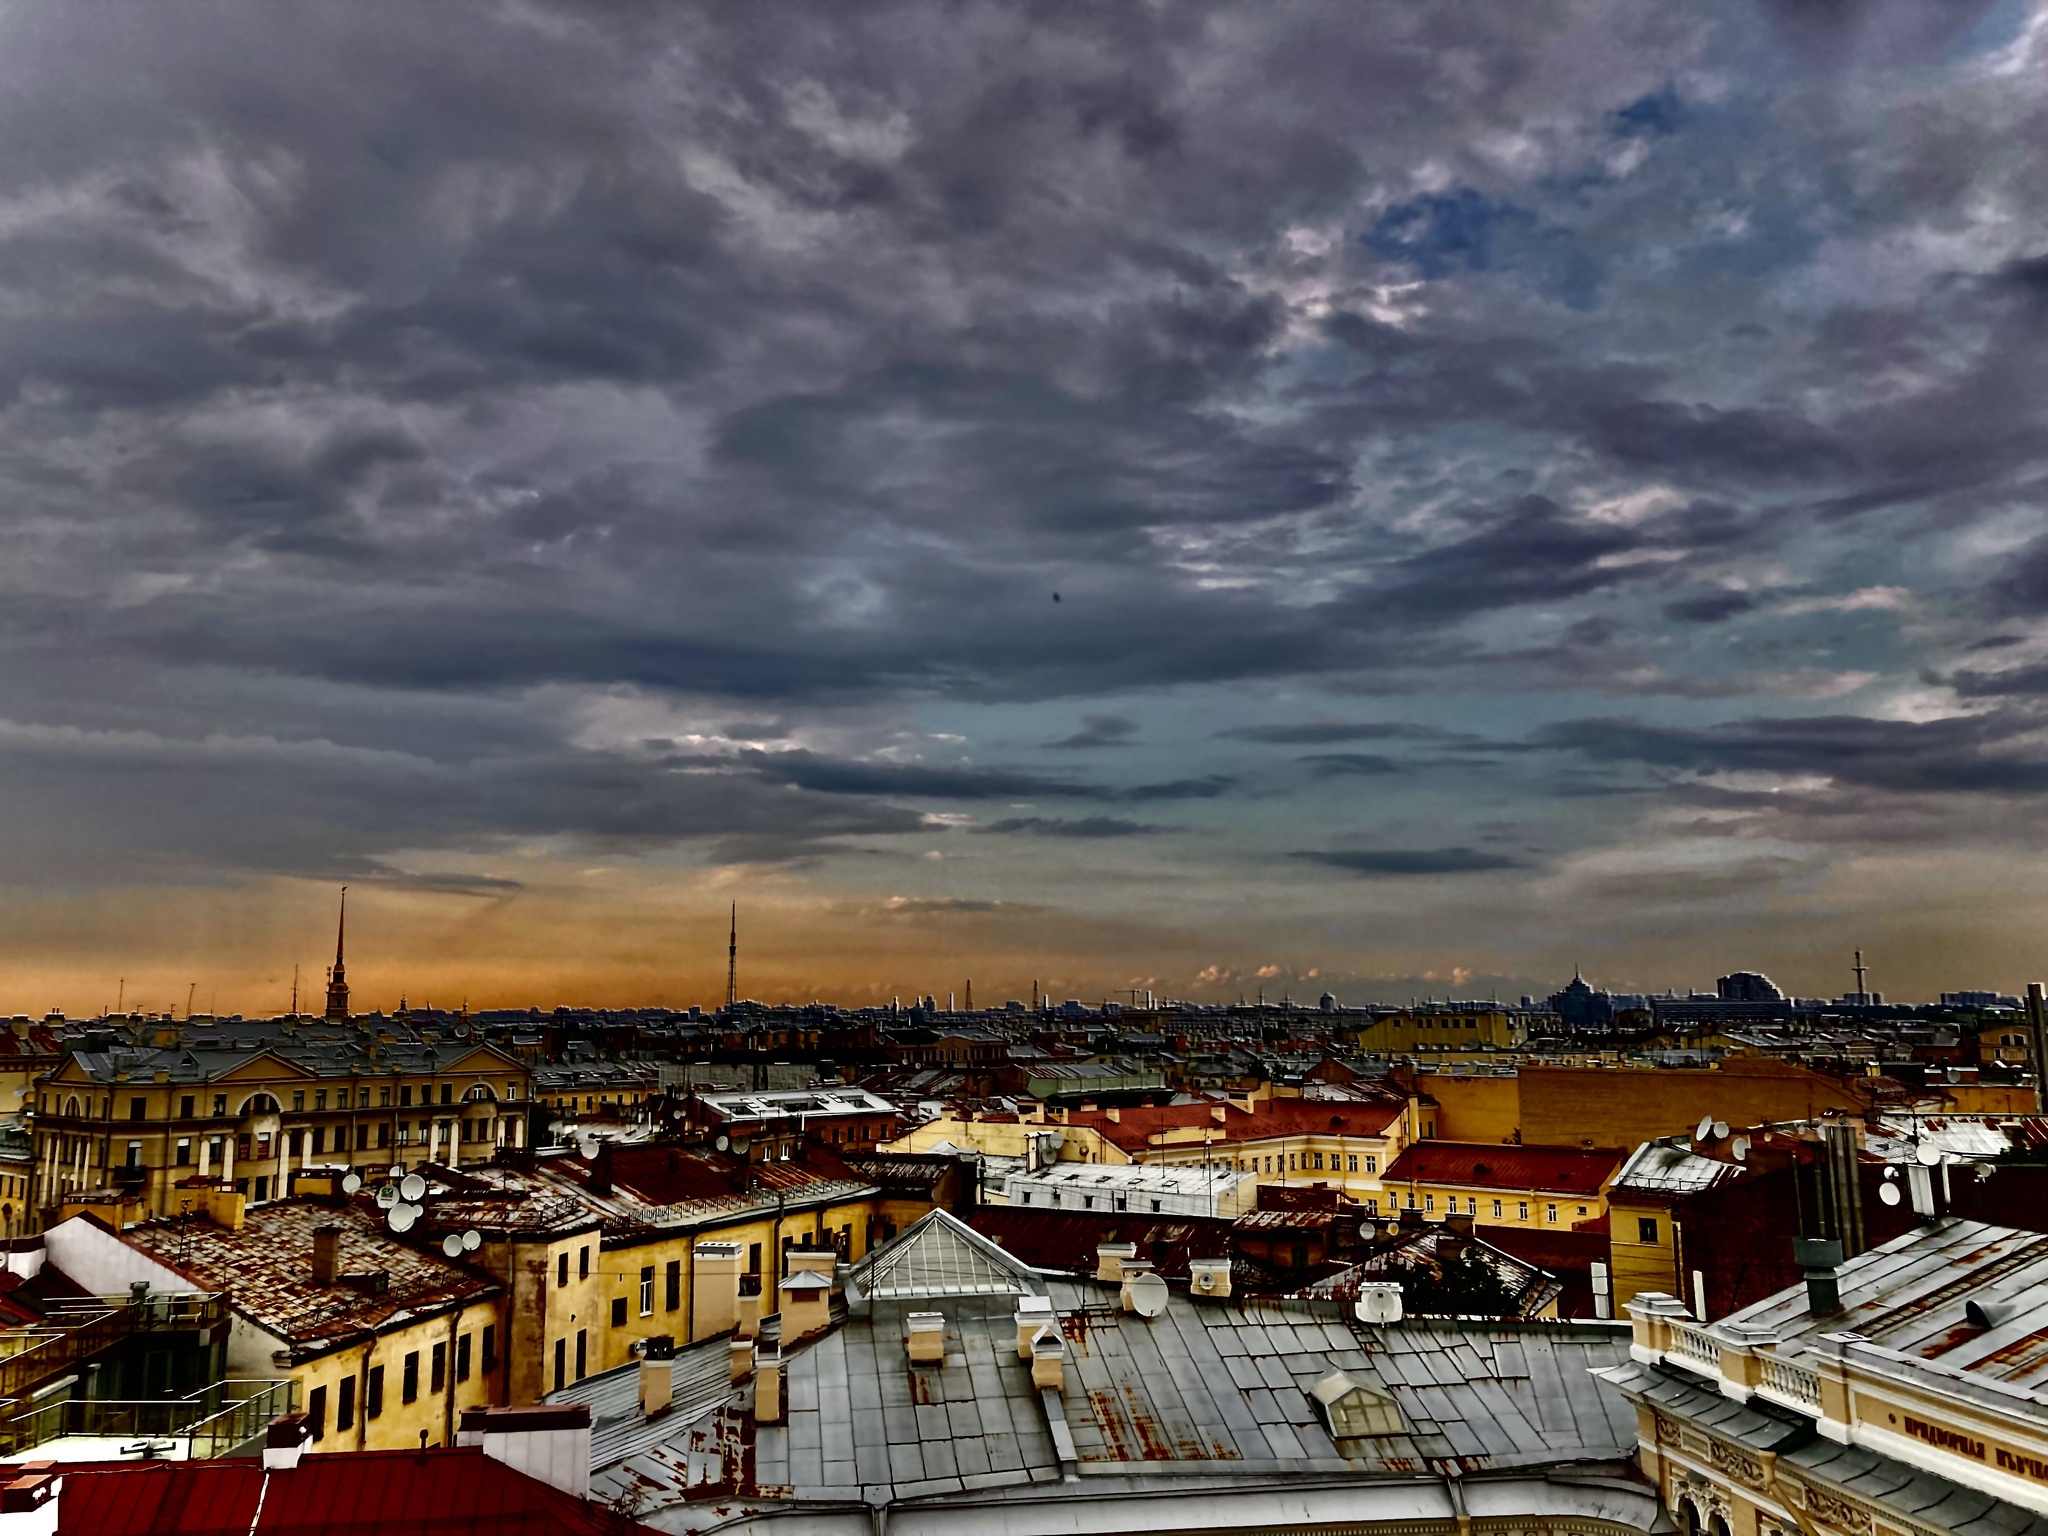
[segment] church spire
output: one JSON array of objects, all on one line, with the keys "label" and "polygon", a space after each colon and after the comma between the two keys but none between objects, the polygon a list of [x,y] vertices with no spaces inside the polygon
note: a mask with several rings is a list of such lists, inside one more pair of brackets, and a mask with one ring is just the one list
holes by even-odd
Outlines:
[{"label": "church spire", "polygon": [[342,887],[340,913],[338,921],[336,959],[330,975],[324,1016],[329,1020],[345,1022],[350,1016],[349,989],[346,983],[344,955],[346,887]]}]

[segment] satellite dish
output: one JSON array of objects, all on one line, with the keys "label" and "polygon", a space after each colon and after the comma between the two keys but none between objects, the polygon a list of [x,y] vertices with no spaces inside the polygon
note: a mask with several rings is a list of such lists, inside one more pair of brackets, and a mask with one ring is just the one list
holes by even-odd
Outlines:
[{"label": "satellite dish", "polygon": [[422,1200],[426,1193],[427,1187],[426,1181],[419,1173],[407,1174],[400,1183],[399,1190],[404,1200],[409,1203],[416,1203]]},{"label": "satellite dish", "polygon": [[464,1251],[463,1240],[459,1234],[449,1233],[443,1240],[442,1247],[445,1255],[452,1259],[460,1257]]},{"label": "satellite dish", "polygon": [[388,1211],[398,1204],[400,1197],[398,1188],[395,1184],[386,1183],[378,1188],[375,1197],[377,1205],[382,1209]]},{"label": "satellite dish", "polygon": [[404,1176],[406,1171],[403,1165],[395,1164],[388,1169],[388,1176],[395,1180],[400,1179]]},{"label": "satellite dish", "polygon": [[1164,1280],[1154,1273],[1141,1273],[1130,1278],[1126,1286],[1132,1310],[1140,1316],[1150,1319],[1161,1315],[1167,1307],[1170,1293]]},{"label": "satellite dish", "polygon": [[1730,1128],[1727,1122],[1716,1120],[1711,1128],[1713,1136],[1717,1139],[1725,1139],[1729,1134]]},{"label": "satellite dish", "polygon": [[342,1181],[342,1188],[344,1193],[352,1195],[361,1189],[363,1182],[359,1175],[352,1172],[345,1175]]},{"label": "satellite dish", "polygon": [[1359,1321],[1371,1324],[1389,1324],[1401,1321],[1403,1314],[1402,1289],[1398,1282],[1364,1282],[1359,1287],[1359,1293],[1354,1305],[1354,1314]]},{"label": "satellite dish", "polygon": [[1880,1200],[1887,1206],[1896,1206],[1901,1203],[1902,1196],[1899,1186],[1895,1183],[1886,1183],[1881,1185],[1878,1192]]},{"label": "satellite dish", "polygon": [[716,1137],[714,1145],[717,1151],[724,1152],[728,1151],[730,1147],[729,1137],[722,1133]]},{"label": "satellite dish", "polygon": [[1745,1162],[1750,1148],[1750,1141],[1748,1137],[1738,1137],[1731,1145],[1730,1152],[1736,1162]]},{"label": "satellite dish", "polygon": [[1932,1142],[1922,1140],[1919,1144],[1916,1155],[1920,1164],[1931,1167],[1939,1165],[1943,1159],[1940,1148]]},{"label": "satellite dish", "polygon": [[402,1234],[408,1232],[413,1226],[417,1218],[416,1209],[409,1205],[401,1204],[393,1207],[389,1212],[387,1218],[388,1224],[392,1232]]},{"label": "satellite dish", "polygon": [[1698,1141],[1708,1140],[1714,1127],[1714,1123],[1711,1116],[1705,1116],[1697,1125],[1694,1139]]},{"label": "satellite dish", "polygon": [[594,1159],[598,1149],[598,1143],[595,1137],[587,1137],[579,1139],[579,1153],[586,1160]]},{"label": "satellite dish", "polygon": [[1883,1173],[1884,1180],[1889,1181],[1895,1181],[1899,1178],[1898,1170],[1894,1167],[1886,1167]]},{"label": "satellite dish", "polygon": [[463,1250],[469,1252],[477,1251],[482,1245],[482,1238],[480,1233],[473,1228],[464,1232],[461,1236],[461,1242]]}]

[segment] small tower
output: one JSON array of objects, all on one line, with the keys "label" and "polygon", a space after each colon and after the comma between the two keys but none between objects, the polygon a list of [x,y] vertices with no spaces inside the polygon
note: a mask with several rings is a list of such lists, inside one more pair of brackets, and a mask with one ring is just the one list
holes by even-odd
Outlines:
[{"label": "small tower", "polygon": [[345,1022],[350,1018],[349,991],[345,978],[344,952],[346,887],[342,887],[341,908],[338,922],[336,959],[329,978],[324,1017],[329,1021]]},{"label": "small tower", "polygon": [[736,1004],[736,966],[737,944],[736,921],[737,906],[735,901],[731,909],[731,925],[729,930],[728,977],[726,996],[726,1009],[729,1014]]}]

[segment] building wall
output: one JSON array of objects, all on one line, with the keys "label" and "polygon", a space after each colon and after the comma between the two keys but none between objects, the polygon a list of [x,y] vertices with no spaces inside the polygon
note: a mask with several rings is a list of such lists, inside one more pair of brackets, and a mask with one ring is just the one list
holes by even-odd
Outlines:
[{"label": "building wall", "polygon": [[1403,1053],[1477,1045],[1505,1049],[1517,1047],[1526,1042],[1526,1031],[1516,1017],[1503,1010],[1422,1008],[1381,1016],[1348,1031],[1361,1050],[1374,1054]]},{"label": "building wall", "polygon": [[[433,1074],[375,1070],[369,1061],[357,1076],[317,1077],[283,1058],[258,1054],[212,1083],[92,1082],[75,1057],[37,1084],[34,1121],[34,1203],[50,1207],[63,1190],[125,1184],[122,1170],[132,1162],[142,1169],[135,1188],[152,1216],[179,1214],[179,1180],[201,1175],[228,1179],[252,1199],[283,1198],[291,1172],[308,1164],[380,1169],[430,1160],[473,1164],[491,1161],[498,1145],[522,1145],[531,1078],[525,1065],[493,1053],[472,1052],[466,1061]],[[486,1101],[464,1102],[473,1089],[490,1093]]]},{"label": "building wall", "polygon": [[[313,1407],[315,1391],[323,1391],[321,1434],[308,1448],[314,1452],[419,1448],[424,1431],[428,1448],[452,1444],[461,1409],[493,1403],[496,1378],[502,1366],[486,1371],[483,1352],[484,1332],[489,1327],[502,1353],[503,1328],[497,1303],[482,1301],[381,1334],[361,1344],[304,1362],[288,1372],[298,1384],[296,1407],[303,1412]],[[374,1418],[368,1415],[370,1373],[382,1368],[382,1409]],[[343,1382],[354,1380],[353,1422],[345,1430],[340,1423]],[[404,1397],[406,1359],[417,1355],[417,1394],[410,1403]],[[433,1362],[436,1345],[443,1350],[444,1372],[440,1389],[433,1386]],[[467,1380],[456,1380],[465,1335],[469,1338]],[[234,1346],[231,1338],[230,1359],[233,1370]]]},{"label": "building wall", "polygon": [[1739,1126],[1810,1119],[1830,1110],[1862,1110],[1868,1093],[1794,1064],[1759,1058],[1732,1058],[1708,1069],[1607,1068],[1524,1065],[1520,1071],[1521,1139],[1528,1144],[1630,1146],[1668,1135],[1691,1131],[1704,1116]]},{"label": "building wall", "polygon": [[1417,1077],[1415,1089],[1436,1101],[1438,1131],[1443,1140],[1476,1143],[1510,1142],[1522,1139],[1520,1075],[1494,1076],[1440,1074]]},{"label": "building wall", "polygon": [[1608,1205],[1605,1195],[1455,1184],[1424,1180],[1405,1180],[1387,1192],[1404,1208],[1419,1209],[1436,1216],[1459,1214],[1472,1216],[1476,1225],[1565,1231],[1607,1215]]}]

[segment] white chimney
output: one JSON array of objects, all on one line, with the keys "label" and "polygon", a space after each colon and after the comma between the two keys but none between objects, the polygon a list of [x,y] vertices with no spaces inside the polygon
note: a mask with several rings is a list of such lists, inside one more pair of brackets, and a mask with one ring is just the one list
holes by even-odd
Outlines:
[{"label": "white chimney", "polygon": [[578,1498],[588,1497],[591,1436],[591,1409],[586,1405],[537,1405],[514,1407],[477,1407],[462,1409],[456,1444],[481,1447],[485,1454],[523,1473]]},{"label": "white chimney", "polygon": [[311,1428],[305,1412],[280,1415],[271,1420],[267,1428],[262,1460],[266,1471],[290,1470],[298,1465],[311,1435]]}]

